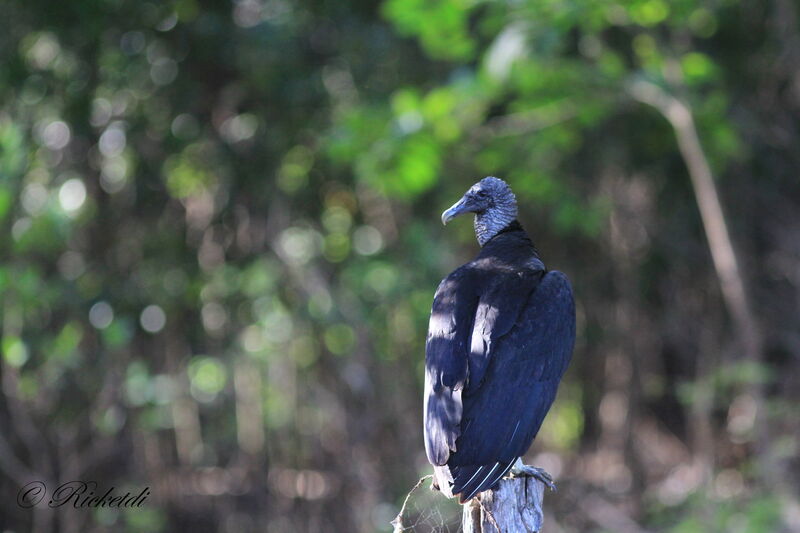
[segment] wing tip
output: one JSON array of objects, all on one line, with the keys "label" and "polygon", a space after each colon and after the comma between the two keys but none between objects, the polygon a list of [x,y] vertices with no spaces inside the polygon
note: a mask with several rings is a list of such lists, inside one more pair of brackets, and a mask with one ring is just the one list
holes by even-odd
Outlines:
[{"label": "wing tip", "polygon": [[483,469],[491,465],[483,465],[478,467],[467,482],[458,488],[458,492],[453,491],[453,495],[459,497],[459,504],[464,504],[481,493],[492,488],[510,470],[515,461],[509,463],[497,462],[491,467],[488,473],[484,475],[482,479],[475,481],[475,477],[482,473]]}]

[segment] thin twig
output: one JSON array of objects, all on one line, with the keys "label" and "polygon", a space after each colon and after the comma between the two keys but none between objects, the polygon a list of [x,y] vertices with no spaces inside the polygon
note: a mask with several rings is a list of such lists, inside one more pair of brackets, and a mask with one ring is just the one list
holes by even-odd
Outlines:
[{"label": "thin twig", "polygon": [[481,498],[477,497],[476,499],[483,512],[488,518],[489,522],[493,525],[498,533],[502,533],[502,532],[492,513],[484,506]]},{"label": "thin twig", "polygon": [[409,500],[414,491],[416,491],[426,480],[431,479],[434,475],[426,475],[419,479],[412,489],[407,494],[401,508],[397,516],[390,522],[394,528],[393,533],[400,533],[408,529],[403,524],[403,514],[404,514]]},{"label": "thin twig", "polygon": [[499,137],[529,134],[571,120],[577,116],[577,110],[568,105],[558,113],[549,113],[545,110],[538,109],[515,113],[492,118],[485,124],[474,130],[473,138],[486,137]]}]

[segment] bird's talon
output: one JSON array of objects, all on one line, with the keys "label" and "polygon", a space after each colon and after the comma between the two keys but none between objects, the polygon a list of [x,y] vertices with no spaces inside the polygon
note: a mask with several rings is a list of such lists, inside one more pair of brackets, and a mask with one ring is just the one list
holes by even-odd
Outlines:
[{"label": "bird's talon", "polygon": [[545,485],[552,491],[557,492],[557,487],[553,480],[552,476],[543,469],[527,465],[521,465],[518,467],[515,466],[510,472],[510,476],[513,478],[522,477],[532,477],[543,483]]}]

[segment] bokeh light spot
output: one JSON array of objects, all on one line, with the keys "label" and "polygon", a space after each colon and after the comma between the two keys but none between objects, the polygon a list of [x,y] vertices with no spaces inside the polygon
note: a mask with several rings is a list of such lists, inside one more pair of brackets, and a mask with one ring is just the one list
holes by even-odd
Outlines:
[{"label": "bokeh light spot", "polygon": [[105,329],[111,324],[114,318],[114,314],[112,306],[104,301],[96,302],[90,309],[89,314],[89,321],[96,329]]},{"label": "bokeh light spot", "polygon": [[85,186],[83,182],[80,178],[73,178],[66,181],[59,190],[59,201],[63,209],[68,212],[73,212],[81,208],[85,201],[87,195]]},{"label": "bokeh light spot", "polygon": [[71,132],[69,127],[64,121],[53,121],[44,127],[41,136],[42,141],[44,145],[53,150],[61,150],[69,144],[71,137]]},{"label": "bokeh light spot", "polygon": [[356,229],[353,235],[353,243],[355,251],[362,255],[372,255],[379,252],[383,247],[383,238],[380,232],[376,228],[366,225]]},{"label": "bokeh light spot", "polygon": [[156,333],[162,330],[166,323],[166,317],[165,313],[161,307],[152,303],[144,309],[140,315],[140,324],[145,331],[152,333]]}]

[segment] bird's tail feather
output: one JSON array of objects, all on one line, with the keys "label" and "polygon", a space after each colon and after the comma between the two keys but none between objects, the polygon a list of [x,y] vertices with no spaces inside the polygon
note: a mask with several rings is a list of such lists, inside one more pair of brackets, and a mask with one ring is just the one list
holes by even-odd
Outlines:
[{"label": "bird's tail feather", "polygon": [[474,465],[458,467],[451,467],[451,471],[453,476],[453,481],[452,494],[459,494],[459,499],[462,504],[469,500],[479,493],[490,488],[496,483],[510,470],[515,461],[508,463],[502,462],[486,465]]}]

